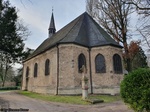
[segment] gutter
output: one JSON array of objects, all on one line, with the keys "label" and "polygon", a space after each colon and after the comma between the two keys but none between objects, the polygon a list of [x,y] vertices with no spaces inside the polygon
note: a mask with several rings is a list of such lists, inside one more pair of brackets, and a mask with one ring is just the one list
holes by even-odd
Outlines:
[{"label": "gutter", "polygon": [[22,72],[21,83],[21,90],[23,90],[23,81],[24,71],[25,67],[24,69],[24,62],[23,65],[23,69],[22,67],[23,71],[22,69],[23,74]]},{"label": "gutter", "polygon": [[58,92],[59,88],[58,90],[59,84],[59,49],[58,44],[56,45],[57,49],[57,72],[56,85],[56,95],[58,95]]}]

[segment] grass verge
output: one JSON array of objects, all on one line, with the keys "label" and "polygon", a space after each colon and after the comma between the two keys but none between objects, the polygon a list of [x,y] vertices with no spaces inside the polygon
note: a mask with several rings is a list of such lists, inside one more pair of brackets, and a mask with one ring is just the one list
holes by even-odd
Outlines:
[{"label": "grass verge", "polygon": [[20,88],[20,86],[13,86],[11,87],[0,87],[0,91],[3,90],[19,90]]},{"label": "grass verge", "polygon": [[0,90],[0,92],[4,92],[9,91],[11,90]]},{"label": "grass verge", "polygon": [[[47,101],[56,102],[65,103],[74,104],[87,105],[91,103],[82,100],[81,96],[64,96],[56,95],[58,96],[54,95],[48,95],[35,93],[27,91],[18,91],[18,93],[32,98],[39,99]],[[94,99],[100,99],[104,100],[105,103],[108,103],[116,101],[121,100],[120,96],[116,96],[102,95],[89,95],[89,98]]]}]

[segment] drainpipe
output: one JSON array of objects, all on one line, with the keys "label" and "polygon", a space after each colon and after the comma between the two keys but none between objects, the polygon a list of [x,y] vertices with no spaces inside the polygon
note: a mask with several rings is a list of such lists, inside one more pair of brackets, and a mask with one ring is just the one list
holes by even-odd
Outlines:
[{"label": "drainpipe", "polygon": [[58,95],[58,91],[59,83],[59,48],[57,43],[57,73],[56,86],[56,95]]},{"label": "drainpipe", "polygon": [[90,71],[89,69],[90,75],[90,82],[91,94],[93,94],[93,90],[92,81],[92,74],[91,61],[91,48],[89,48],[88,52],[89,50],[89,63]]},{"label": "drainpipe", "polygon": [[23,81],[24,71],[24,62],[23,64],[23,68],[22,72],[21,85],[21,90],[23,90],[23,85],[24,79]]}]

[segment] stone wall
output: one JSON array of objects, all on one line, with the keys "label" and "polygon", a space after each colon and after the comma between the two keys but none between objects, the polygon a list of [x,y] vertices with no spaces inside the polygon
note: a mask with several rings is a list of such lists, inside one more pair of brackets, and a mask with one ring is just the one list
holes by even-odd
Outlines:
[{"label": "stone wall", "polygon": [[[123,74],[115,74],[113,68],[113,55],[115,54],[119,54],[121,58],[122,56],[122,50],[119,48],[114,47],[110,46],[102,46],[104,47],[100,47],[92,48],[91,53],[92,72],[93,91],[95,93],[111,94],[115,94],[119,93],[119,87],[120,83],[123,78]],[[95,68],[95,58],[98,54],[102,54],[105,58],[106,69],[106,73],[96,73]],[[123,68],[123,65],[122,66]],[[113,89],[114,88],[116,89]]]},{"label": "stone wall", "polygon": [[[6,81],[4,87],[11,87],[16,86],[16,82],[14,82]],[[2,87],[2,82],[0,82],[0,87]]]},{"label": "stone wall", "polygon": [[[58,94],[81,94],[82,90],[81,85],[81,81],[82,75],[78,70],[78,57],[81,53],[85,55],[86,61],[87,72],[86,76],[88,77],[89,81],[89,93],[91,93],[91,84],[90,80],[92,80],[93,92],[93,93],[104,94],[118,94],[119,92],[119,87],[120,83],[123,78],[123,74],[115,74],[113,68],[113,55],[117,53],[121,56],[122,52],[120,48],[109,46],[95,47],[90,50],[88,48],[73,44],[62,44],[57,47],[55,47],[42,54],[39,55],[29,60],[24,63],[24,71],[22,87],[23,91],[26,87],[26,77],[25,77],[27,65],[30,69],[28,81],[28,90],[31,91],[41,93],[45,93],[56,94],[57,88],[57,74],[59,78],[58,83]],[[105,58],[106,66],[106,73],[96,73],[95,70],[95,58],[98,54],[102,54]],[[50,59],[50,75],[46,76],[44,74],[45,63],[46,59]],[[38,76],[36,77],[33,76],[34,70],[34,64],[38,62]],[[92,79],[90,79],[90,62],[89,57],[91,54],[91,73]],[[59,61],[59,69],[57,69],[57,64]],[[57,55],[58,50],[59,50],[59,55]],[[57,60],[57,56],[58,56],[59,60]]]},{"label": "stone wall", "polygon": [[[114,47],[110,46],[105,46],[101,47],[98,47],[92,48],[90,52],[91,54],[91,70],[93,91],[94,93],[111,94],[118,94],[119,92],[119,87],[120,83],[123,78],[123,74],[115,74],[113,68],[113,55],[117,53],[118,54],[119,54],[121,58],[122,52],[123,51],[119,48]],[[81,80],[82,74],[78,72],[78,57],[81,53],[85,55],[86,60],[87,74],[86,74],[89,79],[90,79],[90,75],[89,56],[89,49],[85,47],[79,46],[73,44],[70,44],[66,45],[60,45],[59,48],[60,53],[59,56],[60,60],[59,61],[60,63],[59,68],[60,66],[59,73],[59,94],[81,94]],[[102,54],[105,58],[106,64],[106,73],[96,73],[95,70],[95,58],[98,54]],[[90,85],[90,80],[89,81],[89,91],[91,94]]]},{"label": "stone wall", "polygon": [[147,59],[148,67],[150,67],[150,54],[147,54]]},{"label": "stone wall", "polygon": [[85,55],[86,59],[86,63],[87,67],[89,67],[89,63],[88,50],[87,48],[79,46],[72,44],[63,44],[59,46],[59,64],[60,62],[59,68],[60,66],[59,73],[59,94],[81,94],[82,89],[81,86],[81,82],[82,74],[78,72],[78,57],[82,52]]},{"label": "stone wall", "polygon": [[[26,70],[27,66],[29,67],[29,71],[28,84],[27,90],[40,93],[47,93],[56,94],[56,84],[57,78],[56,80],[57,72],[57,49],[56,47],[52,49],[29,60],[24,63],[23,79],[22,84],[22,90],[25,90],[26,88]],[[50,61],[50,74],[46,76],[45,75],[45,63],[46,59],[49,59]],[[37,63],[38,65],[38,72],[37,77],[34,77],[34,64]]]}]

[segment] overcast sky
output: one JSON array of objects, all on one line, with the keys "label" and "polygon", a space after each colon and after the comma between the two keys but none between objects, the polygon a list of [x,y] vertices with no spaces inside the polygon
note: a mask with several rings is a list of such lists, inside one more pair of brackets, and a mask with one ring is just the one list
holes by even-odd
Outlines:
[{"label": "overcast sky", "polygon": [[[50,22],[52,11],[52,7],[53,9],[54,17],[55,21],[56,31],[60,30],[63,27],[69,23],[77,17],[86,11],[86,0],[9,0],[12,5],[16,6],[16,7],[18,10],[18,14],[20,19],[23,20],[25,27],[26,25],[31,33],[31,34],[27,39],[25,42],[26,46],[32,49],[36,49],[47,37],[48,39],[48,29]],[[136,16],[132,16],[132,18],[130,21],[132,24],[129,29],[134,31],[137,17]]]},{"label": "overcast sky", "polygon": [[48,36],[48,29],[50,22],[52,11],[52,6],[54,10],[53,10],[55,22],[56,29],[57,31],[59,30],[73,20],[80,15],[85,12],[86,3],[85,0],[10,0],[11,5],[14,5],[19,10],[18,14],[20,19],[23,20],[24,24],[24,25],[28,27],[29,31],[31,31],[31,34],[27,39],[25,43],[26,43],[26,47],[33,48],[31,49],[36,49]]},{"label": "overcast sky", "polygon": [[[62,28],[73,20],[80,15],[86,11],[86,0],[9,0],[11,4],[17,8],[19,17],[23,22],[24,25],[27,26],[31,34],[27,39],[25,42],[26,46],[32,49],[36,49],[47,37],[48,39],[48,29],[50,22],[52,11],[52,7],[53,9],[54,17],[55,21],[56,31],[60,30]],[[137,19],[137,16],[134,14],[133,13],[130,22],[130,28],[131,32],[135,32],[135,28]],[[133,39],[135,39],[139,36],[135,35],[137,36]],[[143,46],[142,47],[145,49]]]}]

